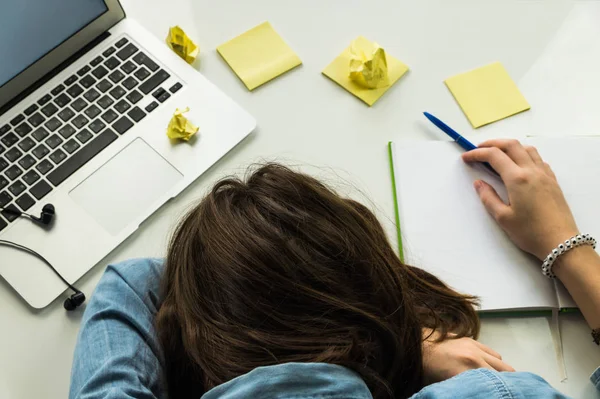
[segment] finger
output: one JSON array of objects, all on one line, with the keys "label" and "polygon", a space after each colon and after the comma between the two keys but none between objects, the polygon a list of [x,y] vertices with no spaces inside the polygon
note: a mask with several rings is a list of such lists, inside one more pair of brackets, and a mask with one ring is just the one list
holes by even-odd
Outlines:
[{"label": "finger", "polygon": [[468,162],[487,162],[503,177],[511,173],[517,172],[519,168],[517,165],[508,155],[498,148],[492,147],[487,148],[478,148],[462,154],[463,161]]},{"label": "finger", "polygon": [[509,156],[517,165],[524,166],[533,164],[532,158],[528,153],[525,148],[520,142],[516,140],[502,139],[493,139],[480,144],[477,148],[494,147],[499,148]]},{"label": "finger", "polygon": [[492,356],[496,357],[497,359],[502,360],[502,356],[500,354],[489,347],[477,341],[475,341],[476,344],[480,349],[489,354]]},{"label": "finger", "polygon": [[491,367],[497,371],[514,372],[515,370],[514,368],[503,361],[499,359],[488,354],[484,354],[484,359]]},{"label": "finger", "polygon": [[527,152],[535,164],[541,166],[545,163],[544,162],[536,148],[532,146],[526,146],[525,148]]},{"label": "finger", "polygon": [[544,162],[544,168],[547,174],[553,178],[555,180],[557,180],[556,176],[551,168],[549,164]]},{"label": "finger", "polygon": [[474,181],[474,186],[484,206],[490,215],[497,221],[503,219],[510,211],[510,207],[506,205],[498,195],[495,189],[487,183],[480,180]]}]

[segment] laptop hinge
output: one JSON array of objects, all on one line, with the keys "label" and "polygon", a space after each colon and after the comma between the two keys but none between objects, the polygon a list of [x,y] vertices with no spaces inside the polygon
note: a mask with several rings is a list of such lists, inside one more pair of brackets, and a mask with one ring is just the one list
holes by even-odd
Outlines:
[{"label": "laptop hinge", "polygon": [[23,99],[29,95],[72,64],[111,35],[107,30],[60,64],[24,90],[10,101],[0,108],[0,116],[8,111],[23,100]]}]

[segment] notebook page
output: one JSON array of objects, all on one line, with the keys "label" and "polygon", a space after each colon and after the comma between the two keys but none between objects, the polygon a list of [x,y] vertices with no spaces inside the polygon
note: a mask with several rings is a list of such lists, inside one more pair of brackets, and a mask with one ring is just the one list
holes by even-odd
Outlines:
[{"label": "notebook page", "polygon": [[473,180],[481,178],[493,184],[501,196],[506,197],[503,185],[483,169],[474,168],[464,164],[460,157],[463,150],[453,142],[419,142],[415,143],[395,143],[394,167],[405,261],[409,264],[423,268],[440,278],[458,291],[479,296],[484,311],[558,307],[558,302],[553,283],[541,274],[539,262],[516,248],[483,207],[472,185]]}]

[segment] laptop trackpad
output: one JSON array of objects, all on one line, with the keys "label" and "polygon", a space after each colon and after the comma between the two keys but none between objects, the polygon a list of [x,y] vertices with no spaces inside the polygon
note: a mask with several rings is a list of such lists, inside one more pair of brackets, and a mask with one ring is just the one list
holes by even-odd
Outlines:
[{"label": "laptop trackpad", "polygon": [[166,194],[183,178],[182,174],[146,143],[141,138],[137,138],[81,183],[69,193],[72,199],[97,221],[102,226],[113,235],[117,235],[127,226],[144,215],[153,204]]}]

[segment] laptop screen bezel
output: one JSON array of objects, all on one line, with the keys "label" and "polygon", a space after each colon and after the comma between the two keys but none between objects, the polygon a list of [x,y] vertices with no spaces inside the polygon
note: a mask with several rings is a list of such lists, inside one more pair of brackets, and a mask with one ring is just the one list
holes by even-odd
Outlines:
[{"label": "laptop screen bezel", "polygon": [[104,0],[108,10],[38,60],[0,87],[0,108],[12,100],[25,90],[74,54],[120,21],[125,18],[125,14],[119,0]]}]

